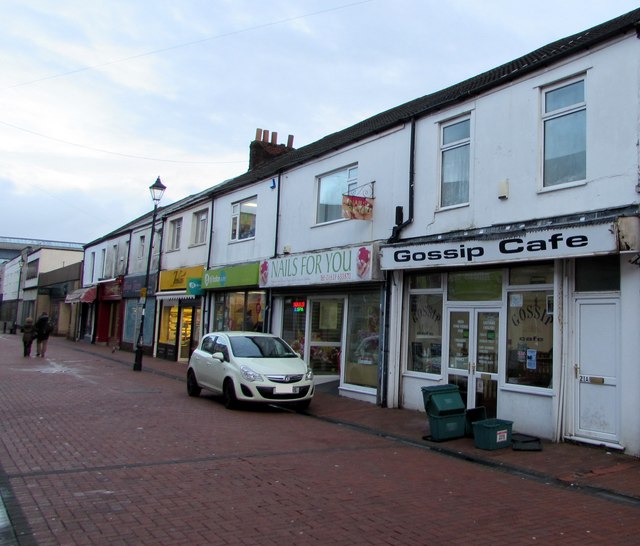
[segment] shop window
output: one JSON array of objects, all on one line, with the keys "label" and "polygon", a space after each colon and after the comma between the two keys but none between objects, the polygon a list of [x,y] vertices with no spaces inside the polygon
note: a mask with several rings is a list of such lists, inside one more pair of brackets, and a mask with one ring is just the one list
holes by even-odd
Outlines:
[{"label": "shop window", "polygon": [[543,90],[543,110],[542,117],[544,140],[543,187],[549,187],[579,181],[586,180],[586,118],[585,85],[584,78],[580,80]]},{"label": "shop window", "polygon": [[546,290],[513,290],[508,293],[507,348],[507,363],[506,376],[507,383],[530,386],[548,388],[552,388],[553,356],[553,289]]},{"label": "shop window", "polygon": [[407,362],[407,371],[440,374],[442,369],[441,364],[442,338],[443,293],[428,293],[416,294],[412,293],[409,297],[409,323],[408,330],[409,350]]},{"label": "shop window", "polygon": [[176,344],[177,336],[179,309],[178,305],[171,306],[165,305],[162,309],[158,341],[163,344],[172,345]]},{"label": "shop window", "polygon": [[318,224],[330,222],[342,219],[342,196],[348,193],[357,187],[358,173],[358,166],[352,166],[347,168],[318,177],[318,188],[316,218],[316,223]]},{"label": "shop window", "polygon": [[377,291],[364,294],[356,294],[349,296],[346,348],[345,374],[344,379],[345,383],[376,389],[378,385],[378,371],[380,359],[380,293]]},{"label": "shop window", "polygon": [[601,257],[592,257],[577,259],[575,263],[575,290],[579,292],[608,291],[620,291],[620,264],[618,255],[616,255]]},{"label": "shop window", "polygon": [[469,197],[470,151],[471,142],[470,127],[471,122],[469,118],[441,125],[441,207],[446,207],[468,203]]},{"label": "shop window", "polygon": [[521,266],[514,266],[509,269],[509,284],[512,286],[526,285],[543,284],[553,284],[554,270],[553,263],[546,263],[542,264],[529,264]]},{"label": "shop window", "polygon": [[441,288],[442,284],[442,275],[439,273],[423,273],[419,274],[415,274],[411,276],[409,281],[410,289],[436,289]]},{"label": "shop window", "polygon": [[292,296],[284,298],[282,337],[297,353],[304,356],[305,342],[305,336],[307,309],[307,301],[305,296]]},{"label": "shop window", "polygon": [[233,241],[239,241],[255,237],[257,210],[257,197],[254,197],[232,204],[231,232],[230,239]]},{"label": "shop window", "polygon": [[235,330],[256,331],[264,331],[264,311],[266,304],[266,296],[264,292],[260,291],[238,291],[238,292],[217,293],[215,300],[214,321],[214,331],[231,331]]},{"label": "shop window", "polygon": [[502,291],[503,275],[502,270],[476,270],[474,271],[467,271],[453,272],[448,275],[447,290],[448,301],[496,301],[502,299]]}]

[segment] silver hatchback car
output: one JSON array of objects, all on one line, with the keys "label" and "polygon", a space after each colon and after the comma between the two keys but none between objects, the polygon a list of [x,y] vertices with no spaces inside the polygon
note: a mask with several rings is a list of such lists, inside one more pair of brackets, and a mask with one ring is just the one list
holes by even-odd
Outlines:
[{"label": "silver hatchback car", "polygon": [[187,391],[190,396],[198,396],[203,389],[222,395],[226,408],[234,408],[240,402],[283,404],[291,406],[300,411],[308,408],[314,393],[313,372],[294,350],[280,338],[271,333],[239,332],[217,332],[205,334],[190,359],[187,374]]}]

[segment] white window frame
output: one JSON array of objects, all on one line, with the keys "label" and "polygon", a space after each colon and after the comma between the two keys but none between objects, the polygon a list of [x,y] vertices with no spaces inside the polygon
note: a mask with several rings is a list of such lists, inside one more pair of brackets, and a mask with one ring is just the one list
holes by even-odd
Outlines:
[{"label": "white window frame", "polygon": [[138,259],[143,259],[145,256],[146,236],[143,234],[139,236]]},{"label": "white window frame", "polygon": [[208,220],[208,209],[203,209],[193,213],[192,222],[192,238],[191,245],[198,245],[206,243],[207,238]]},{"label": "white window frame", "polygon": [[[440,122],[439,127],[439,194],[439,209],[445,209],[468,205],[470,201],[471,189],[472,139],[473,125],[471,113],[469,113]],[[464,148],[467,147],[467,171],[466,175],[467,191],[466,199],[453,203],[443,203],[445,192],[444,193],[445,162],[445,154]],[[445,143],[445,133],[446,129],[465,122],[469,123],[469,136],[453,141]]]},{"label": "white window frame", "polygon": [[[342,195],[351,193],[358,185],[358,164],[356,163],[325,173],[316,177],[316,216],[315,221],[316,225],[320,225],[334,222],[344,220],[342,213]],[[334,204],[339,210],[338,216],[334,217],[321,219],[320,209],[323,204],[321,201],[323,191],[322,186],[323,181],[330,179],[342,173],[346,173],[346,178],[344,186],[340,189],[339,202]]]},{"label": "white window frame", "polygon": [[182,228],[182,218],[176,218],[176,219],[169,221],[169,239],[168,243],[169,245],[168,250],[171,251],[180,250],[180,243]]},{"label": "white window frame", "polygon": [[[257,228],[257,217],[258,201],[257,194],[248,198],[232,203],[231,225],[230,234],[230,241],[234,242],[247,240],[255,238],[255,232]],[[243,212],[243,207],[255,207],[254,224],[253,232],[242,233],[241,216]]]},{"label": "white window frame", "polygon": [[[540,187],[543,190],[549,190],[567,186],[584,184],[586,180],[587,164],[587,139],[586,128],[587,122],[586,118],[587,106],[587,83],[586,74],[582,74],[572,78],[563,80],[541,88],[540,98],[541,136]],[[549,183],[545,182],[546,170],[546,166],[547,134],[546,129],[547,123],[561,118],[578,114],[580,112],[585,112],[584,127],[584,148],[585,152],[584,163],[584,177],[565,181],[553,181]],[[548,112],[546,110],[547,98],[547,94],[580,82],[583,84],[583,100]]]}]

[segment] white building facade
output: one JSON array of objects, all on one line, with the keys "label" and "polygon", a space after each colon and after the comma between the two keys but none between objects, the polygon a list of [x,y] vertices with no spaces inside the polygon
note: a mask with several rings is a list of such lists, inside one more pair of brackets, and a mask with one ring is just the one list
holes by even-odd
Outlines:
[{"label": "white building facade", "polygon": [[[557,440],[568,438],[640,454],[639,409],[639,319],[640,271],[638,267],[639,215],[638,143],[640,42],[633,27],[640,14],[635,13],[549,46],[520,59],[457,86],[427,99],[416,129],[414,216],[382,250],[381,265],[391,283],[389,351],[398,358],[388,361],[388,405],[423,409],[422,387],[443,383],[458,384],[468,409],[483,406],[488,416],[512,420],[514,430]],[[590,40],[607,34],[606,40]]]}]

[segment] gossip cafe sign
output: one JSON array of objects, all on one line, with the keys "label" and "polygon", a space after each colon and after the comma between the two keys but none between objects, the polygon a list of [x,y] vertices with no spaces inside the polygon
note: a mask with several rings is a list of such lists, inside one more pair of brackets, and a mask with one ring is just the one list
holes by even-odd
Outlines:
[{"label": "gossip cafe sign", "polygon": [[371,245],[349,248],[332,250],[323,252],[284,256],[286,257],[264,260],[260,265],[260,286],[267,288],[287,286],[329,284],[368,281],[372,279],[372,271],[373,249]]},{"label": "gossip cafe sign", "polygon": [[422,244],[407,246],[392,246],[381,248],[381,269],[403,269],[497,263],[499,262],[563,258],[616,252],[618,248],[616,230],[613,224],[601,224],[544,231],[532,231],[522,234],[514,234],[490,240],[470,240],[457,242]]}]

